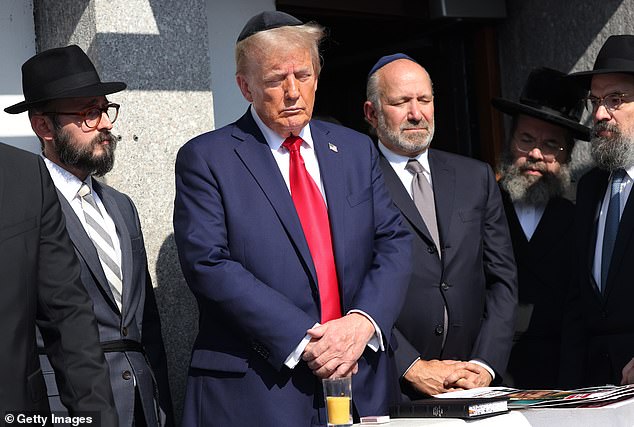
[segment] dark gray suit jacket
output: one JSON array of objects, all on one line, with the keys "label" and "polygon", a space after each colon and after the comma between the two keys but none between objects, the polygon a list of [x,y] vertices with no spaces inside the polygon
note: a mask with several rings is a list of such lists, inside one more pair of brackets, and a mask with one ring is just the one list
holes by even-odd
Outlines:
[{"label": "dark gray suit jacket", "polygon": [[0,259],[0,287],[2,294],[0,301],[0,400],[0,425],[4,425],[4,411],[47,411],[46,389],[37,355],[35,332],[36,318],[60,384],[59,393],[64,404],[74,413],[81,411],[101,411],[103,425],[117,425],[112,393],[107,383],[108,373],[103,354],[97,339],[97,327],[89,298],[80,281],[80,269],[65,228],[64,221],[52,182],[44,164],[37,156],[0,143]]},{"label": "dark gray suit jacket", "polygon": [[[485,163],[461,156],[431,149],[429,156],[439,233],[442,249],[442,260],[438,255],[428,230],[407,191],[387,160],[382,155],[380,163],[389,192],[415,237],[413,243],[413,269],[405,304],[395,326],[398,345],[395,352],[398,372],[401,376],[418,356],[425,360],[435,359],[482,360],[494,370],[498,381],[505,370],[512,343],[517,297],[517,275],[511,242],[499,190],[491,168]],[[445,304],[448,312],[448,328],[444,348],[442,348],[444,308]]]},{"label": "dark gray suit jacket", "polygon": [[[138,214],[129,196],[93,179],[93,189],[97,193],[115,224],[120,242],[122,258],[123,288],[122,302],[123,316],[116,304],[106,279],[94,245],[71,206],[60,192],[58,195],[67,224],[67,228],[81,266],[81,279],[93,302],[93,308],[97,320],[101,342],[131,340],[143,344],[147,357],[137,351],[109,352],[105,354],[110,370],[110,379],[121,426],[132,426],[135,399],[133,373],[135,377],[145,416],[150,426],[161,425],[163,421],[159,422],[155,402],[155,388],[152,376],[156,376],[162,409],[168,416],[160,415],[170,426],[173,422],[172,408],[167,376],[166,358],[161,333],[160,321],[147,265],[147,259]],[[57,407],[57,387],[50,371],[45,371],[51,407]]]}]

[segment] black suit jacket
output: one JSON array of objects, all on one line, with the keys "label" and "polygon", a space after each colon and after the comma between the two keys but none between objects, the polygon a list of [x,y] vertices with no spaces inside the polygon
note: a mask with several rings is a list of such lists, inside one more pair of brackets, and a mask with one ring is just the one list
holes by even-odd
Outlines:
[{"label": "black suit jacket", "polygon": [[[159,315],[147,264],[147,259],[139,217],[133,202],[127,195],[93,179],[93,189],[98,195],[116,227],[121,249],[121,265],[123,276],[122,314],[118,307],[108,284],[95,247],[74,210],[62,194],[58,193],[68,232],[81,266],[81,280],[91,298],[98,326],[101,342],[131,340],[143,344],[147,357],[137,351],[123,351],[107,352],[105,356],[110,370],[110,383],[114,396],[121,426],[131,426],[133,422],[135,385],[130,373],[135,374],[136,386],[148,425],[173,425],[173,414],[168,379],[166,358],[161,331]],[[47,385],[51,408],[60,411],[57,388],[47,360],[43,359],[42,364]],[[161,408],[165,414],[157,415],[153,376],[156,380]]]},{"label": "black suit jacket", "polygon": [[620,384],[622,369],[634,355],[634,316],[631,311],[634,298],[634,194],[630,194],[622,214],[605,291],[600,294],[592,275],[592,270],[600,206],[608,185],[609,175],[605,170],[593,169],[580,180],[577,190],[577,199],[575,229],[575,275],[566,317],[562,353],[562,385],[569,386]]},{"label": "black suit jacket", "polygon": [[48,405],[43,377],[38,359],[35,334],[36,318],[60,385],[61,399],[72,413],[79,411],[101,411],[104,426],[117,425],[113,397],[108,382],[108,372],[98,340],[97,328],[90,300],[79,278],[79,265],[73,252],[52,181],[41,159],[24,151],[0,144],[0,260],[0,271],[2,295],[0,299],[0,400],[0,413],[4,415],[5,411],[48,411]]},{"label": "black suit jacket", "polygon": [[519,294],[519,307],[532,307],[528,327],[523,331],[517,331],[509,362],[508,371],[515,387],[527,389],[557,388],[561,333],[565,300],[571,279],[573,259],[573,232],[574,206],[569,200],[559,197],[550,200],[530,241],[526,238],[513,205],[507,193],[502,192],[503,201],[509,225],[518,272]]},{"label": "black suit jacket", "polygon": [[[508,228],[497,185],[491,168],[485,163],[464,157],[431,149],[429,157],[439,233],[443,253],[442,260],[437,254],[430,235],[410,196],[387,160],[381,155],[381,165],[389,192],[415,236],[413,244],[413,270],[404,307],[396,323],[396,334],[398,345],[396,351],[397,369],[401,376],[418,356],[425,360],[435,359],[482,360],[494,370],[498,381],[505,370],[512,342],[517,296],[516,270]],[[448,311],[448,328],[445,345],[442,349],[444,305]]]}]

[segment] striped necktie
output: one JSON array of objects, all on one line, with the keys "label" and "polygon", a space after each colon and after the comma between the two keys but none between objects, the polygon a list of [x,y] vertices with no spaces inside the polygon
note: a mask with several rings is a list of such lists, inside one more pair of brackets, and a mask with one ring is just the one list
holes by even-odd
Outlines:
[{"label": "striped necktie", "polygon": [[86,223],[86,230],[95,247],[108,283],[118,307],[121,311],[122,305],[122,274],[120,265],[116,260],[118,259],[111,236],[107,231],[104,219],[98,207],[89,187],[86,183],[82,183],[77,195],[79,196]]}]

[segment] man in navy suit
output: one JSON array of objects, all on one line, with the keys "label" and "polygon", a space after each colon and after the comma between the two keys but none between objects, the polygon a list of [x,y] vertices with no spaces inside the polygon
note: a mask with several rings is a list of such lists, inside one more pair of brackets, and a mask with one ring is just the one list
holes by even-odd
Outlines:
[{"label": "man in navy suit", "polygon": [[[250,19],[240,35],[236,49],[237,82],[244,97],[252,104],[244,116],[231,125],[196,137],[180,149],[176,163],[175,236],[183,272],[200,308],[199,332],[192,351],[183,420],[185,426],[240,426],[244,425],[325,426],[321,378],[352,376],[353,400],[358,416],[388,413],[390,364],[388,358],[393,324],[402,305],[410,270],[410,237],[390,199],[378,165],[378,153],[368,137],[340,126],[311,119],[320,66],[318,46],[324,30],[316,24],[305,24],[282,12],[264,12]],[[316,239],[323,243],[316,252]]]},{"label": "man in navy suit", "polygon": [[411,277],[405,304],[395,325],[397,369],[404,398],[415,398],[450,390],[487,386],[494,380],[499,382],[506,366],[512,342],[517,296],[516,270],[510,238],[498,187],[491,168],[482,162],[429,148],[434,132],[434,111],[432,82],[427,71],[406,54],[396,54],[382,57],[369,73],[366,102],[364,108],[366,119],[376,131],[382,156],[380,162],[389,191],[415,237],[413,243],[414,271]]}]

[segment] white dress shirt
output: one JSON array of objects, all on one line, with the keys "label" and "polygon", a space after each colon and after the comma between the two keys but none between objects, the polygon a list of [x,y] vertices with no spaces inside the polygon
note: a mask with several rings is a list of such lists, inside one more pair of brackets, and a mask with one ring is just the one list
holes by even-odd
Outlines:
[{"label": "white dress shirt", "polygon": [[423,168],[423,174],[430,184],[432,186],[432,181],[427,150],[415,157],[402,156],[391,151],[379,141],[378,145],[379,149],[383,155],[388,161],[403,184],[409,195],[413,200],[412,189],[412,182],[414,177],[413,173],[405,169],[407,164],[410,159],[417,159]]},{"label": "white dress shirt", "polygon": [[[250,112],[254,120],[264,136],[283,177],[290,194],[290,154],[288,150],[281,145],[285,139],[266,126],[258,115],[253,106],[250,106]],[[300,131],[298,136],[303,140],[300,149],[300,153],[304,161],[307,171],[317,185],[327,206],[327,198],[324,190],[318,163],[314,148],[314,144],[309,123]],[[347,313],[359,313],[363,315],[371,322],[375,329],[375,334],[366,345],[374,351],[384,350],[381,330],[373,319],[367,314],[360,310],[351,310]],[[299,363],[302,354],[306,346],[310,342],[311,336],[307,334],[306,335],[292,353],[288,356],[284,363],[288,367],[292,369]],[[314,326],[320,325],[317,322]]]},{"label": "white dress shirt", "polygon": [[521,202],[514,202],[513,205],[515,211],[523,231],[528,241],[530,241],[542,217],[545,210],[546,205],[533,205]]},{"label": "white dress shirt", "polygon": [[[83,182],[74,175],[46,158],[42,156],[55,186],[68,202],[83,226],[87,231],[87,226],[80,198],[77,194]],[[120,242],[115,225],[97,193],[93,191],[92,181],[92,177],[89,175],[84,182],[88,185],[91,190],[92,195],[104,219],[106,230],[113,240],[114,250],[117,258],[115,261],[121,266],[121,251]]]},{"label": "white dress shirt", "polygon": [[[428,149],[417,156],[413,157],[402,156],[391,151],[379,140],[378,146],[380,151],[388,161],[403,184],[409,195],[413,200],[412,191],[412,182],[414,177],[413,173],[405,169],[407,162],[411,159],[417,159],[423,168],[423,174],[432,186],[432,179],[428,155]],[[494,380],[495,374],[492,368],[482,361],[478,360],[470,360],[470,362],[479,365],[488,371]],[[420,358],[420,356],[410,365],[403,375],[405,375]],[[445,322],[448,321],[448,316],[446,306],[445,309]],[[448,330],[446,323],[444,330]]]},{"label": "white dress shirt", "polygon": [[[600,208],[597,232],[597,238],[595,244],[595,248],[593,266],[593,276],[596,284],[600,286],[601,280],[601,266],[603,239],[607,212],[609,204],[609,200],[611,187],[612,175],[610,175],[606,191]],[[634,167],[626,169],[626,174],[620,188],[620,204],[619,219],[621,216],[632,188],[634,173]]]}]

